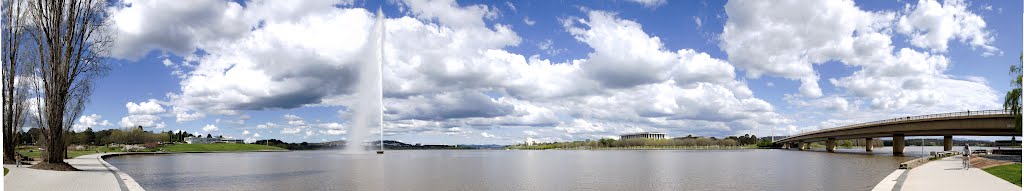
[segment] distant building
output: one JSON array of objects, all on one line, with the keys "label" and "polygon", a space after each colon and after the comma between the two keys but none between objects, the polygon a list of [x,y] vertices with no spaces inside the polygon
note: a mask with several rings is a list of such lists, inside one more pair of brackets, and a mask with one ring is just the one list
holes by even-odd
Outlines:
[{"label": "distant building", "polygon": [[641,133],[637,133],[620,135],[620,140],[633,139],[666,139],[666,135],[665,133],[655,132],[639,132]]},{"label": "distant building", "polygon": [[200,137],[185,137],[184,141],[189,144],[201,144],[222,143],[244,143],[243,140],[239,139],[229,139],[214,137],[210,138]]}]

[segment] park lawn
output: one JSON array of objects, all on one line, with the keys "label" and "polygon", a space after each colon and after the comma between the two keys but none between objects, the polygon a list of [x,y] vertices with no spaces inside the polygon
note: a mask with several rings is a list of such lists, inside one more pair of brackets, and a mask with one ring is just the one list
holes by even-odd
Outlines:
[{"label": "park lawn", "polygon": [[214,144],[178,144],[161,146],[160,149],[169,152],[231,152],[254,151],[281,150],[287,150],[282,148],[278,147],[264,145],[250,144],[239,144],[219,143]]},{"label": "park lawn", "polygon": [[1022,168],[1022,164],[1016,163],[1018,164],[1010,164],[992,167],[983,170],[995,176],[1008,181],[1018,186],[1022,186],[1022,173],[1021,175]]},{"label": "park lawn", "polygon": [[[67,158],[73,158],[84,155],[90,154],[101,153],[105,151],[111,152],[117,150],[112,150],[105,147],[98,147],[93,149],[87,150],[71,150],[67,151]],[[22,155],[31,158],[39,158],[41,153],[37,148],[23,148],[18,148],[18,152]]]}]

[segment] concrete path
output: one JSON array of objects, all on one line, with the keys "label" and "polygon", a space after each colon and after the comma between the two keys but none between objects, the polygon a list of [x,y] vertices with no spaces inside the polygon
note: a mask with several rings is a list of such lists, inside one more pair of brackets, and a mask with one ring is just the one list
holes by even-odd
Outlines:
[{"label": "concrete path", "polygon": [[956,191],[971,190],[985,190],[989,191],[1014,190],[1022,190],[1017,186],[990,174],[978,168],[971,168],[966,170],[962,168],[962,156],[954,156],[930,162],[926,164],[912,169],[907,172],[906,178],[902,183],[902,187],[897,187],[892,190],[912,191],[925,190],[929,191],[940,190],[952,190]]},{"label": "concrete path", "polygon": [[15,167],[15,165],[3,165],[11,171],[4,178],[4,190],[32,191],[37,190],[43,191],[58,190],[96,190],[113,191],[117,190],[126,191],[144,190],[130,177],[116,168],[102,160],[102,156],[117,153],[101,153],[81,156],[64,161],[83,171],[50,171],[31,169],[24,165],[21,167]]}]

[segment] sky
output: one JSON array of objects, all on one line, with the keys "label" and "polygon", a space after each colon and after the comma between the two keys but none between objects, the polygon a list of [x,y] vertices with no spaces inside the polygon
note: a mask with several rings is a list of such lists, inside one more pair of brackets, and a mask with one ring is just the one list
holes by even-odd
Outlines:
[{"label": "sky", "polygon": [[812,130],[897,117],[974,110],[1000,109],[1004,93],[1011,88],[1008,66],[1018,63],[1022,41],[1022,5],[1020,1],[753,1],[675,1],[657,0],[559,1],[352,0],[328,1],[139,1],[127,0],[110,4],[108,9],[117,40],[110,52],[110,73],[97,81],[89,104],[73,128],[98,130],[139,126],[155,131],[184,131],[253,140],[274,138],[290,142],[315,142],[344,140],[349,131],[359,66],[367,64],[365,48],[379,8],[384,12],[385,33],[383,73],[385,139],[424,144],[505,144],[597,139],[635,132],[658,131],[673,136],[789,135]]}]

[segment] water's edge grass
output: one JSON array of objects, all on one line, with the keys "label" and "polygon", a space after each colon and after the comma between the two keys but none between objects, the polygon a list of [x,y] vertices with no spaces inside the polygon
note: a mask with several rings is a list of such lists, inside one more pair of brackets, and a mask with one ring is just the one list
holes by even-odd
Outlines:
[{"label": "water's edge grass", "polygon": [[987,168],[983,170],[995,176],[1014,184],[1018,186],[1022,186],[1022,173],[1021,175],[1022,168],[1022,164],[1018,163],[1013,164],[1009,164]]}]

